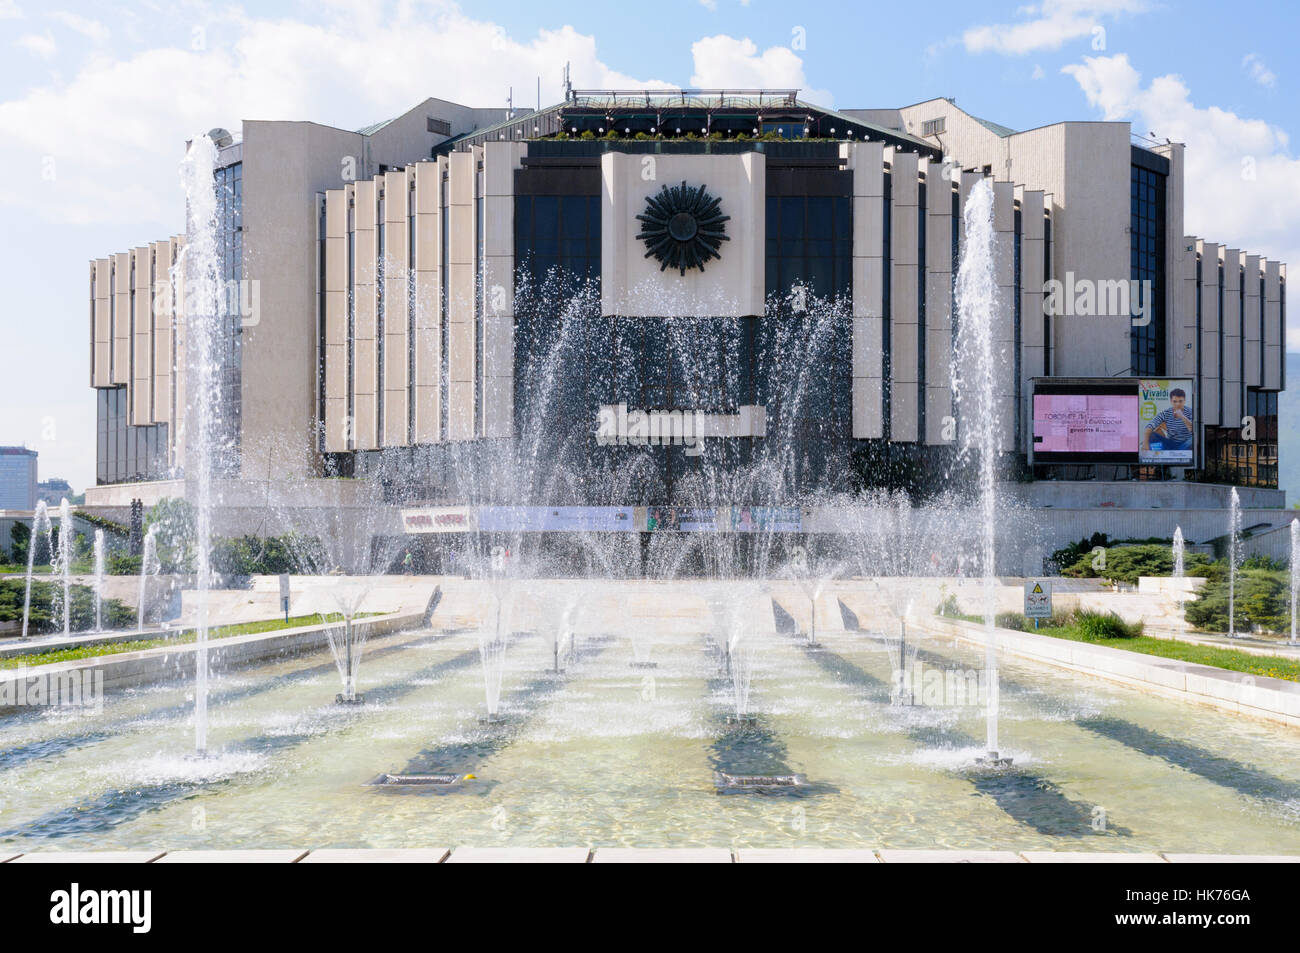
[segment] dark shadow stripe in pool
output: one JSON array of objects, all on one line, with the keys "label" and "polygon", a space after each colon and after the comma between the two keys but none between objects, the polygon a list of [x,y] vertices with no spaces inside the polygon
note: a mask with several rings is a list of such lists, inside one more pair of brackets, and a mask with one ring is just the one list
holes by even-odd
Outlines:
[{"label": "dark shadow stripe in pool", "polygon": [[[13,839],[26,843],[78,834],[102,833],[167,804],[217,788],[246,775],[238,775],[215,780],[173,781],[126,790],[105,791],[93,798],[46,813],[18,827],[0,830],[0,840]],[[399,682],[366,691],[377,700],[393,700],[416,689],[414,682],[436,676],[465,667],[479,658],[477,648],[462,653],[406,676]],[[275,754],[320,737],[321,733],[299,733],[256,736],[221,748],[223,755],[244,753]],[[364,721],[364,707],[353,710],[356,716],[339,723],[336,730],[344,731]]]},{"label": "dark shadow stripe in pool", "polygon": [[[709,762],[714,771],[729,776],[784,776],[802,774],[789,765],[787,746],[763,715],[754,715],[749,723],[729,723],[735,710],[715,706],[714,719],[718,734],[709,747]],[[751,792],[763,796],[808,797],[837,792],[839,788],[815,778],[796,786],[768,788]],[[725,661],[714,643],[719,669],[707,682],[710,697],[716,699],[732,695],[735,686],[725,670]]]},{"label": "dark shadow stripe in pool", "polygon": [[[1071,723],[1080,728],[1121,744],[1137,753],[1161,760],[1211,782],[1257,799],[1283,801],[1300,798],[1300,785],[1267,773],[1242,762],[1178,740],[1128,720],[1109,715],[1074,718]],[[1002,672],[999,680],[1001,689],[1007,690],[1036,709],[1043,710],[1036,699],[1046,696],[1061,702],[1060,697],[1038,686],[1028,685]],[[923,651],[918,655],[932,661],[951,662],[946,657]]]},{"label": "dark shadow stripe in pool", "polygon": [[[569,683],[568,669],[562,673],[542,672],[508,694],[513,706],[522,704],[526,711],[520,714],[503,716],[500,722],[481,724],[473,737],[420,750],[399,770],[377,765],[377,769],[399,775],[464,774],[485,772],[485,762],[511,745],[540,712],[544,704]],[[369,791],[386,796],[465,794],[487,794],[496,784],[488,778],[477,778],[470,782],[443,787],[424,785],[380,785],[369,787]],[[597,658],[614,640],[606,635],[584,638],[576,651],[575,662],[580,663]]]},{"label": "dark shadow stripe in pool", "polygon": [[[174,718],[188,716],[193,710],[193,701],[185,701],[172,705],[160,707],[111,721],[108,727],[78,734],[70,734],[17,745],[0,751],[0,771],[16,768],[33,761],[55,756],[89,746],[118,736],[135,725],[135,730]],[[336,670],[332,660],[300,669],[236,688],[221,688],[219,680],[210,693],[209,704],[215,707],[246,699]],[[367,651],[367,658],[373,659],[408,648],[414,639],[409,639],[397,644],[389,644]],[[39,709],[9,717],[32,719],[42,717]],[[191,685],[192,681],[169,683],[175,690],[183,690]],[[237,669],[230,672],[232,676],[247,669]]]},{"label": "dark shadow stripe in pool", "polygon": [[1224,757],[1125,720],[1106,715],[1076,719],[1075,724],[1084,729],[1120,743],[1143,754],[1163,760],[1213,783],[1259,799],[1284,801],[1300,798],[1300,786],[1259,770],[1235,759]]},{"label": "dark shadow stripe in pool", "polygon": [[[1054,782],[1029,768],[1015,765],[1008,769],[988,770],[973,765],[951,772],[971,783],[978,793],[988,797],[1009,817],[1043,835],[1074,838],[1094,836],[1131,836],[1131,831],[1108,820],[1104,832],[1092,828],[1095,806],[1071,799]],[[848,684],[866,689],[872,700],[888,703],[890,686],[852,662],[824,648],[814,649],[801,645],[806,656],[825,671]],[[907,725],[902,732],[920,748],[957,750],[982,747],[983,741],[965,733],[939,725]]]}]

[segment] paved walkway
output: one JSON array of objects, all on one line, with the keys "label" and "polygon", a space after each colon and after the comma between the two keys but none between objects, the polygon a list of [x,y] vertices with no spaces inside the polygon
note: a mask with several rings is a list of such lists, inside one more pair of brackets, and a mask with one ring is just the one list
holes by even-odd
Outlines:
[{"label": "paved walkway", "polygon": [[906,850],[834,849],[801,848],[783,849],[743,848],[548,848],[462,847],[452,848],[380,849],[326,849],[309,851],[300,849],[139,851],[0,853],[0,863],[378,863],[841,863],[1157,863],[1300,862],[1300,856],[1160,853]]}]

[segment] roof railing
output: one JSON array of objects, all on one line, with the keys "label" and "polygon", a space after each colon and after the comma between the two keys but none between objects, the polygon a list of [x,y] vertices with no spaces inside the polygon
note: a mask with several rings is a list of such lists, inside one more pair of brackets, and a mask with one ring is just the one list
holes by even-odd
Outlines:
[{"label": "roof railing", "polygon": [[597,108],[618,107],[619,104],[647,106],[684,106],[722,108],[758,108],[764,106],[792,106],[797,103],[798,89],[773,90],[769,89],[648,88],[629,90],[607,89],[571,89],[566,105]]}]

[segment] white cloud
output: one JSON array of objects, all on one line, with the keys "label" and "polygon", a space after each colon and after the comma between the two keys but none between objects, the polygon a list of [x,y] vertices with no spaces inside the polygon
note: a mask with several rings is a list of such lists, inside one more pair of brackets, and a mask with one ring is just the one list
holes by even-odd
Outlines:
[{"label": "white cloud", "polygon": [[57,44],[51,35],[47,32],[43,34],[25,34],[15,41],[15,45],[45,59],[52,59],[57,52]]},{"label": "white cloud", "polygon": [[701,38],[691,46],[695,70],[690,81],[693,87],[712,89],[735,88],[799,89],[801,99],[828,107],[833,104],[830,91],[808,88],[802,59],[788,47],[774,46],[759,53],[756,44],[748,38],[739,39],[724,35]]},{"label": "white cloud", "polygon": [[1062,70],[1077,81],[1091,105],[1100,109],[1105,120],[1133,122],[1135,131],[1185,143],[1185,233],[1291,263],[1300,263],[1300,161],[1290,154],[1287,132],[1263,120],[1246,118],[1214,106],[1197,107],[1184,81],[1176,75],[1159,76],[1144,86],[1141,76],[1123,54],[1109,57],[1089,57]]},{"label": "white cloud", "polygon": [[14,0],[0,0],[0,20],[7,19],[16,19],[23,17],[22,11]]},{"label": "white cloud", "polygon": [[[430,95],[475,106],[504,105],[511,86],[517,104],[531,104],[540,75],[543,106],[561,100],[561,67],[568,61],[575,88],[607,88],[682,85],[620,73],[601,60],[594,37],[567,26],[518,40],[496,24],[472,18],[451,2],[411,0],[360,16],[352,7],[325,5],[321,24],[258,18],[233,7],[203,25],[206,49],[191,50],[189,29],[176,31],[176,45],[143,50],[116,61],[101,51],[89,53],[78,71],[0,102],[0,208],[24,209],[41,220],[60,223],[160,222],[176,228],[182,209],[176,170],[184,140],[216,125],[238,130],[242,119],[302,119],[353,129],[401,113]],[[691,86],[805,88],[804,62],[790,49],[777,46],[760,52],[752,41],[723,35],[704,38],[693,45],[694,71]],[[804,90],[807,99],[830,105],[825,91]],[[41,176],[51,160],[58,176]]]},{"label": "white cloud", "polygon": [[1035,66],[1031,74],[1031,79],[1036,80],[1040,80],[1044,78],[1045,74],[1041,65],[1035,65]]},{"label": "white cloud", "polygon": [[68,11],[54,11],[49,14],[50,17],[69,29],[80,34],[97,43],[105,42],[109,37],[110,33],[107,27],[99,22]]},{"label": "white cloud", "polygon": [[700,4],[710,11],[715,13],[717,9],[717,4],[716,0],[699,0]]},{"label": "white cloud", "polygon": [[1103,19],[1141,12],[1147,8],[1146,0],[1043,0],[1043,2],[1020,7],[1016,12],[1030,18],[1019,23],[972,26],[963,33],[962,41],[968,53],[992,52],[1007,55],[1022,55],[1039,50],[1057,50],[1068,42],[1084,37],[1100,37],[1104,45]]},{"label": "white cloud", "polygon": [[1260,85],[1269,88],[1275,87],[1277,78],[1275,73],[1271,71],[1257,54],[1249,53],[1243,58],[1242,67],[1252,79]]},{"label": "white cloud", "polygon": [[[110,222],[180,222],[180,188],[172,189],[183,141],[197,132],[216,126],[238,129],[242,119],[304,119],[353,128],[401,113],[430,95],[475,106],[504,105],[511,86],[517,103],[531,101],[540,75],[543,106],[562,99],[560,69],[567,61],[576,87],[623,88],[665,84],[621,74],[598,58],[595,38],[567,26],[518,41],[496,24],[472,19],[451,3],[410,2],[391,6],[383,16],[327,6],[321,24],[252,18],[236,8],[206,25],[207,50],[192,51],[188,32],[179,33],[176,46],[148,49],[118,60],[93,52],[72,76],[0,101],[0,206],[25,208],[43,220],[80,224]],[[58,175],[51,181],[40,176],[46,156],[54,158]],[[222,46],[221,36],[237,38]]]}]

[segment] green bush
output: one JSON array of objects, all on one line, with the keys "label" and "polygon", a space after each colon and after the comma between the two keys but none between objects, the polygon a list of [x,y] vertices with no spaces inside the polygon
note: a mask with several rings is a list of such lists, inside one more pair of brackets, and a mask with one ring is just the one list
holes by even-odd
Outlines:
[{"label": "green bush", "polygon": [[106,563],[106,572],[110,575],[118,576],[127,575],[139,575],[141,570],[142,556],[134,556],[122,551],[114,551],[107,556]]},{"label": "green bush", "polygon": [[1050,559],[1051,563],[1063,574],[1068,567],[1073,567],[1085,554],[1089,554],[1094,548],[1100,546],[1104,548],[1109,542],[1108,534],[1097,532],[1090,537],[1084,538],[1061,549],[1054,551]]},{"label": "green bush", "polygon": [[256,574],[276,575],[281,573],[312,574],[324,571],[323,548],[317,538],[287,534],[279,537],[257,537],[249,536],[221,539],[214,543],[211,558],[211,565],[214,571],[229,576],[244,576]]},{"label": "green bush", "polygon": [[995,615],[995,623],[996,627],[1022,631],[1031,631],[1033,627],[1033,621],[1025,617],[1022,613],[1014,612],[1003,612]]},{"label": "green bush", "polygon": [[[1236,631],[1249,631],[1256,625],[1265,630],[1275,632],[1289,631],[1290,622],[1289,575],[1281,570],[1243,567],[1237,575],[1234,614]],[[1225,567],[1211,576],[1195,601],[1185,603],[1186,620],[1200,630],[1220,632],[1228,630],[1229,581]]]},{"label": "green bush", "polygon": [[[1135,585],[1141,576],[1170,576],[1173,571],[1173,558],[1170,546],[1159,544],[1134,545],[1106,547],[1101,554],[1094,555],[1090,550],[1082,554],[1074,563],[1062,568],[1063,575],[1081,578],[1100,578]],[[1208,573],[1211,562],[1208,556],[1198,553],[1187,553],[1184,559],[1184,571],[1187,576],[1202,576]]]},{"label": "green bush", "polygon": [[1133,638],[1142,635],[1143,626],[1141,622],[1129,623],[1113,612],[1102,613],[1092,610],[1080,609],[1073,614],[1072,623],[1083,639],[1090,640],[1117,639]]},{"label": "green bush", "polygon": [[[32,584],[29,634],[62,632],[62,608],[55,609],[55,600],[62,597],[62,583],[34,579]],[[95,620],[93,591],[90,586],[74,585],[71,589],[70,627],[73,632],[93,629]],[[25,592],[25,580],[16,578],[0,580],[0,622],[22,620]],[[139,618],[136,610],[119,601],[105,599],[102,608],[104,628],[120,629],[134,626]]]}]

